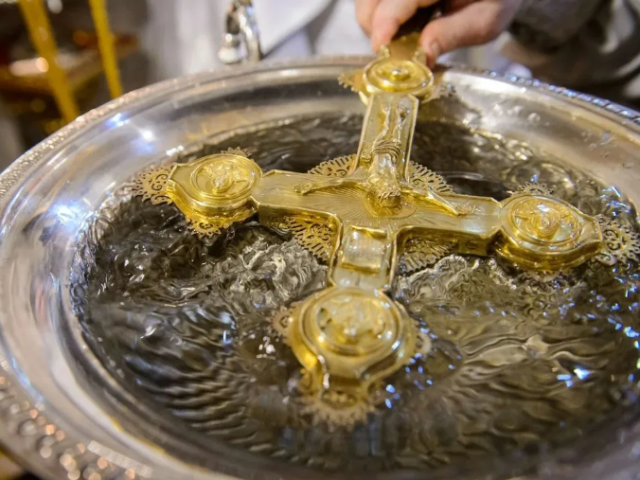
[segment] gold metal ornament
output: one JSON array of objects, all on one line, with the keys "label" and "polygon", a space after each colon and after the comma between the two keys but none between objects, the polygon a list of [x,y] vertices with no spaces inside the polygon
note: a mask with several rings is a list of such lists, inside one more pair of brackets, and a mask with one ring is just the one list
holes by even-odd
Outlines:
[{"label": "gold metal ornament", "polygon": [[496,247],[497,253],[525,269],[553,271],[574,267],[595,256],[602,248],[602,235],[596,219],[583,214],[573,206],[559,199],[537,195],[517,195],[503,202],[501,214],[502,233]]},{"label": "gold metal ornament", "polygon": [[140,174],[135,181],[132,190],[132,195],[142,197],[143,200],[150,200],[152,204],[156,205],[166,203],[171,203],[171,200],[166,193],[165,189],[167,181],[173,167],[165,164],[157,167],[153,167]]},{"label": "gold metal ornament", "polygon": [[288,332],[289,343],[298,359],[311,374],[314,383],[312,391],[330,390],[354,400],[366,400],[369,386],[375,381],[393,372],[414,354],[414,338],[413,323],[402,307],[378,290],[334,286],[313,295],[294,310]]},{"label": "gold metal ornament", "polygon": [[455,243],[444,240],[429,240],[419,236],[413,237],[407,235],[400,249],[402,253],[399,259],[398,269],[404,274],[409,274],[435,264],[439,260],[453,251],[455,247]]},{"label": "gold metal ornament", "polygon": [[379,57],[369,64],[362,70],[349,71],[342,74],[338,80],[341,84],[360,94],[366,104],[369,97],[381,93],[391,93],[403,95],[411,95],[417,98],[426,98],[431,94],[434,81],[434,76],[430,69],[426,67],[426,55],[417,46],[418,35],[415,34],[403,37],[380,49]]},{"label": "gold metal ornament", "polygon": [[599,218],[601,228],[603,235],[603,247],[595,259],[601,263],[607,265],[614,265],[618,263],[623,263],[631,261],[636,262],[640,262],[640,234],[634,231],[632,225],[613,219]]},{"label": "gold metal ornament", "polygon": [[[365,69],[344,75],[341,80],[359,93],[368,106],[358,151],[353,155],[324,162],[306,173],[273,170],[265,173],[241,151],[228,151],[189,163],[140,175],[136,193],[155,202],[168,201],[175,203],[198,234],[211,234],[257,214],[261,223],[289,232],[307,249],[329,265],[327,288],[306,298],[285,315],[279,314],[274,328],[282,333],[307,373],[309,409],[326,421],[352,423],[371,409],[370,386],[397,371],[414,355],[428,355],[431,341],[420,332],[403,307],[386,295],[398,267],[405,273],[428,266],[447,254],[497,255],[528,271],[555,272],[575,267],[605,250],[601,224],[540,186],[528,185],[501,203],[491,198],[454,194],[441,177],[409,159],[419,104],[429,99],[434,77],[424,64],[422,54],[405,38],[391,45]],[[630,259],[636,248],[632,246],[625,255]],[[327,409],[317,407],[325,401]]]},{"label": "gold metal ornament", "polygon": [[512,192],[511,196],[530,195],[538,195],[550,197],[554,193],[546,185],[537,183],[527,183],[527,184],[520,186],[516,191]]},{"label": "gold metal ornament", "polygon": [[283,214],[265,215],[261,220],[263,224],[292,234],[299,244],[322,261],[328,262],[336,246],[338,229],[337,223],[333,220],[331,216],[315,215],[310,213],[303,215],[289,215]]}]

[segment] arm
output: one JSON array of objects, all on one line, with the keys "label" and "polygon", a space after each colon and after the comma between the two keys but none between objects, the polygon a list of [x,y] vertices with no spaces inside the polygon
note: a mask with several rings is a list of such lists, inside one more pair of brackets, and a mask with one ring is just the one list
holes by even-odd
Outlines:
[{"label": "arm", "polygon": [[356,11],[358,20],[364,31],[370,35],[374,50],[378,50],[380,46],[390,42],[400,26],[412,18],[420,8],[429,7],[437,3],[443,7],[443,15],[429,22],[421,33],[420,44],[426,54],[429,66],[433,66],[439,56],[458,48],[483,44],[495,39],[510,26],[523,0],[432,0],[356,0]]},{"label": "arm", "polygon": [[[444,0],[444,15],[430,22],[421,33],[421,45],[427,54],[429,66],[433,66],[439,55],[461,47],[485,44],[508,30],[512,39],[506,45],[503,53],[512,60],[531,69],[534,76],[550,82],[589,92],[640,109],[640,0]],[[356,0],[358,22],[371,37],[374,48],[389,42],[400,26],[414,15],[419,8],[432,5],[438,0]]]},{"label": "arm", "polygon": [[574,37],[593,16],[600,6],[611,2],[600,0],[524,0],[519,9],[510,28],[511,33],[524,45],[543,51],[553,51]]},{"label": "arm", "polygon": [[510,29],[512,40],[505,47],[503,53],[511,59],[530,68],[534,76],[550,82],[589,92],[640,109],[640,0],[525,0]]}]

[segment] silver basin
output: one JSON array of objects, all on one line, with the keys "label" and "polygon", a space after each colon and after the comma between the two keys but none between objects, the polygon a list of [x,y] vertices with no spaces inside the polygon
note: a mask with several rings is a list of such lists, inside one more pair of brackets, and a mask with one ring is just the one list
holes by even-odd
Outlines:
[{"label": "silver basin", "polygon": [[[127,396],[85,345],[70,302],[70,273],[79,235],[91,217],[117,187],[149,165],[198,148],[206,140],[233,131],[331,112],[364,113],[364,107],[355,95],[337,85],[336,79],[343,70],[364,65],[368,58],[340,57],[290,63],[267,62],[256,66],[227,69],[164,82],[127,95],[86,114],[18,159],[0,178],[1,223],[0,228],[0,441],[27,469],[49,479],[153,478],[162,479],[249,478],[262,479],[347,477],[339,472],[326,473],[295,466],[220,445],[201,450],[185,442],[180,432],[164,430],[150,418],[140,419],[127,406],[137,401]],[[522,142],[614,187],[636,204],[640,199],[640,114],[606,101],[533,81],[452,67],[440,69],[441,81],[453,85],[458,95],[442,101],[432,114],[435,118],[453,121]],[[640,454],[640,420],[632,407],[622,423],[593,431],[577,444],[539,456],[533,477],[636,479]],[[443,469],[432,476],[447,478],[485,477],[508,478],[518,460],[512,458],[485,465],[478,471]],[[425,478],[421,472],[387,472],[374,478]]]}]

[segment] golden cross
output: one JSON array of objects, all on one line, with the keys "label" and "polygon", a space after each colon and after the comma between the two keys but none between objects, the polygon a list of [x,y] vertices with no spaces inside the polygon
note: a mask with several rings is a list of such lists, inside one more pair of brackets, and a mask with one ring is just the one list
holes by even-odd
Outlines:
[{"label": "golden cross", "polygon": [[[171,201],[183,212],[196,232],[207,235],[257,214],[261,223],[293,232],[300,243],[329,264],[329,287],[300,303],[291,314],[286,336],[298,359],[311,374],[316,391],[334,390],[364,403],[371,383],[397,370],[415,353],[417,333],[405,310],[386,295],[401,254],[413,265],[420,264],[420,257],[446,247],[464,254],[487,255],[493,252],[524,269],[552,271],[573,267],[598,254],[604,242],[598,222],[565,202],[547,195],[520,193],[500,202],[490,198],[452,194],[442,178],[409,159],[419,105],[428,101],[434,90],[433,78],[411,38],[403,38],[384,50],[379,57],[363,70],[344,74],[340,81],[357,91],[368,106],[357,154],[328,161],[305,173],[274,170],[263,174],[259,166],[240,151],[229,151],[202,158],[190,164],[178,164],[142,174],[138,183],[138,193],[156,202]],[[369,317],[370,328],[362,328],[363,315]]]}]

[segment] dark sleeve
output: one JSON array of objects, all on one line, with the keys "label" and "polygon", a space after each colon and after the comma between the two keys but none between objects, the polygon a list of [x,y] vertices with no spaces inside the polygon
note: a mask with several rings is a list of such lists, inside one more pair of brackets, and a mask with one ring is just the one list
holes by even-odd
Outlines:
[{"label": "dark sleeve", "polygon": [[510,29],[513,36],[523,45],[541,52],[550,52],[560,47],[577,35],[584,26],[594,15],[603,4],[611,3],[607,0],[524,0],[522,5]]},{"label": "dark sleeve", "polygon": [[510,30],[511,36],[526,51],[531,53],[530,58],[537,56],[535,63],[527,66],[527,55],[511,59],[530,68],[534,77],[553,83],[583,91],[638,108],[640,104],[640,0],[525,0]]}]

